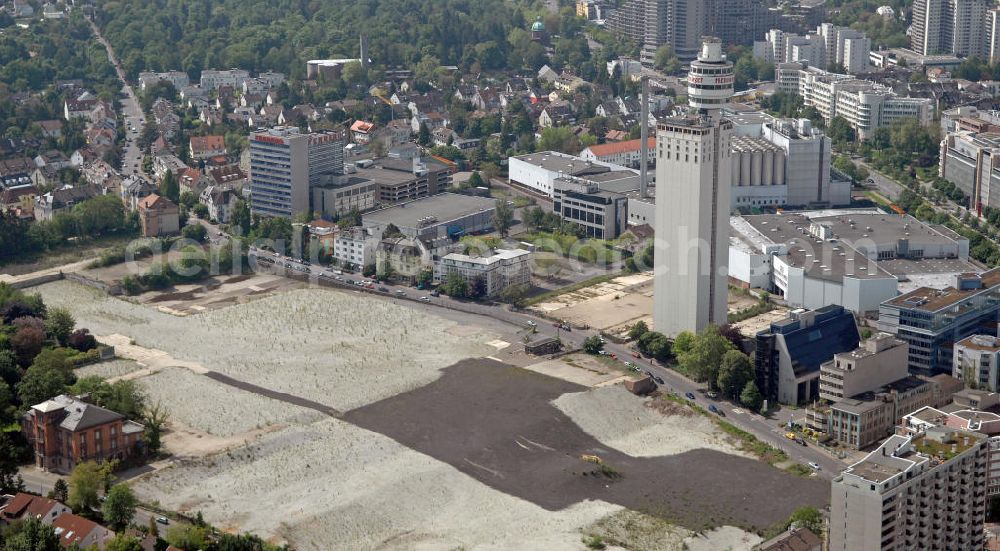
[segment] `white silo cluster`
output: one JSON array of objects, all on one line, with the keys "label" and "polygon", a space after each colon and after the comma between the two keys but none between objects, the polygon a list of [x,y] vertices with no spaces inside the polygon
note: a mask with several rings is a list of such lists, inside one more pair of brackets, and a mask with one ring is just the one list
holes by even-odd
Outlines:
[{"label": "white silo cluster", "polygon": [[785,176],[785,153],[783,149],[765,139],[761,138],[742,136],[734,136],[731,143],[733,187],[756,186],[782,186],[786,185]]}]

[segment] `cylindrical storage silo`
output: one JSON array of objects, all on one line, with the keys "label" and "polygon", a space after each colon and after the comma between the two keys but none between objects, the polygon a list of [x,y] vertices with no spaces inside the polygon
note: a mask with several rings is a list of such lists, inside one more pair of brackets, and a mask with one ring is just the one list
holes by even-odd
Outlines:
[{"label": "cylindrical storage silo", "polygon": [[747,186],[751,185],[751,156],[749,152],[745,150],[740,150],[741,166],[741,182]]},{"label": "cylindrical storage silo", "polygon": [[774,163],[774,152],[772,149],[768,149],[763,153],[762,180],[763,185],[768,186],[774,185],[773,177]]},{"label": "cylindrical storage silo", "polygon": [[751,168],[751,185],[756,186],[761,185],[761,175],[762,153],[759,149],[755,149],[752,153]]},{"label": "cylindrical storage silo", "polygon": [[731,158],[732,178],[733,182],[736,186],[740,186],[744,185],[742,180],[740,167],[741,161],[741,155],[739,149],[732,152]]},{"label": "cylindrical storage silo", "polygon": [[774,171],[775,175],[774,179],[775,181],[775,185],[786,185],[785,176],[785,153],[783,149],[779,149],[775,154],[775,167]]}]

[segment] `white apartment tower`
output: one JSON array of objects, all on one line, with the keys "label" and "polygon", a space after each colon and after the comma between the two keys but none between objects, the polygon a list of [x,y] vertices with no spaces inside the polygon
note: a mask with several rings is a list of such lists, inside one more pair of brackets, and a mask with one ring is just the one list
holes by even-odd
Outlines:
[{"label": "white apartment tower", "polygon": [[344,145],[343,136],[333,132],[305,134],[292,127],[276,127],[271,129],[252,133],[249,140],[250,166],[249,180],[251,193],[250,202],[251,211],[254,215],[291,217],[304,212],[311,212],[310,201],[310,188],[320,183],[325,175],[342,173],[344,166],[343,149]]},{"label": "white apartment tower", "polygon": [[684,331],[699,331],[709,324],[725,324],[727,312],[727,288],[728,236],[732,172],[731,151],[733,124],[721,118],[721,111],[728,103],[733,93],[733,66],[722,53],[722,44],[718,38],[706,37],[698,58],[692,62],[688,78],[688,102],[696,112],[688,116],[671,118],[657,125],[657,142],[656,231],[654,271],[654,324],[657,330],[672,336]]},{"label": "white apartment tower", "polygon": [[990,22],[992,9],[996,7],[995,0],[915,0],[912,7],[913,21],[910,35],[911,39],[911,49],[923,55],[929,55],[942,53],[987,59],[990,54],[991,44],[994,38]]},{"label": "white apartment tower", "polygon": [[930,426],[915,435],[892,435],[865,458],[850,467],[832,481],[829,551],[880,551],[885,550],[970,551],[983,549],[983,532],[986,508],[988,446],[985,434],[947,427]]}]

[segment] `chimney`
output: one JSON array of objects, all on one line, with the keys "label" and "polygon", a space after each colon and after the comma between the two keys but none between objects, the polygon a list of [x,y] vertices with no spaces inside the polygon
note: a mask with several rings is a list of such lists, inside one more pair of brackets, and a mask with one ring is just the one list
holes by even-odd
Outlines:
[{"label": "chimney", "polygon": [[640,122],[641,126],[640,141],[640,197],[645,199],[648,195],[648,129],[649,107],[649,87],[648,76],[643,75],[640,79],[641,87],[641,118]]}]

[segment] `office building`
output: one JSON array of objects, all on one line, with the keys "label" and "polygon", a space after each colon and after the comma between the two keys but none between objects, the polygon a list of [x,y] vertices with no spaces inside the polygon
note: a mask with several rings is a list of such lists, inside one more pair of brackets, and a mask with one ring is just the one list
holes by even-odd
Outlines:
[{"label": "office building", "polygon": [[452,179],[452,171],[450,167],[434,159],[416,156],[412,158],[384,158],[377,161],[361,161],[355,164],[357,168],[348,170],[355,170],[358,177],[377,183],[377,202],[384,204],[394,204],[434,195],[451,187]]},{"label": "office building", "polygon": [[[969,199],[968,207],[978,214],[982,213],[983,207],[1000,208],[1000,135],[991,131],[982,133],[967,131],[959,131],[947,134],[941,142],[940,151],[939,176],[956,185]],[[957,121],[956,126],[967,129],[972,126],[985,127],[990,126],[988,122],[978,118],[962,118]]]},{"label": "office building", "polygon": [[887,549],[919,549],[923,551],[977,551],[983,548],[983,527],[985,519],[988,448],[983,434],[944,427],[928,427],[924,432],[912,435],[892,435],[876,449],[835,478],[832,483],[829,546],[830,551],[879,551]]},{"label": "office building", "polygon": [[202,70],[200,77],[200,89],[207,91],[216,90],[221,87],[229,87],[235,90],[242,89],[243,84],[250,76],[248,71],[241,69],[231,69],[227,70]]},{"label": "office building", "polygon": [[819,398],[833,402],[875,390],[885,385],[907,377],[907,347],[906,343],[886,333],[879,334],[863,342],[859,347],[849,352],[835,354],[832,360],[821,365],[820,375]]},{"label": "office building", "polygon": [[[619,142],[610,142],[589,146],[580,152],[579,157],[587,161],[597,161],[611,165],[637,169],[641,167],[641,139]],[[655,164],[655,138],[648,138],[648,156],[647,161],[649,165]]]},{"label": "office building", "polygon": [[441,237],[459,237],[463,235],[485,232],[493,228],[493,216],[495,209],[495,200],[488,198],[450,193],[442,193],[403,203],[364,214],[362,218],[362,225],[373,236],[380,237],[390,224],[396,226],[403,235],[410,239],[431,239]]},{"label": "office building", "polygon": [[940,373],[951,375],[953,371],[954,343],[975,334],[997,334],[997,324],[1000,319],[1000,268],[995,268],[981,274],[970,273],[953,276],[951,285],[944,288],[921,287],[882,303],[879,308],[878,329],[895,335],[909,344],[909,368],[911,372],[932,375]]},{"label": "office building", "polygon": [[342,174],[344,169],[343,150],[344,143],[343,136],[338,133],[300,133],[296,127],[276,127],[271,129],[252,133],[249,141],[250,163],[250,210],[254,215],[292,217],[297,214],[312,211],[310,203],[310,189],[321,184],[328,175]]},{"label": "office building", "polygon": [[587,236],[599,239],[616,239],[627,229],[628,219],[628,196],[622,193],[601,190],[597,182],[567,177],[555,179],[554,187],[553,212],[560,215],[562,219],[577,224],[585,231]]},{"label": "office building", "polygon": [[529,285],[531,280],[531,265],[532,253],[526,250],[517,249],[513,250],[497,250],[486,256],[481,256],[457,253],[451,253],[444,256],[435,264],[434,279],[437,284],[444,283],[451,274],[458,274],[465,280],[470,289],[479,289],[483,297],[490,298],[500,295],[503,290],[513,285]]},{"label": "office building", "polygon": [[312,211],[333,216],[341,216],[353,210],[363,212],[376,208],[379,195],[379,186],[376,182],[350,174],[344,175],[330,175],[312,189]]},{"label": "office building", "polygon": [[821,365],[833,358],[835,354],[851,351],[857,348],[860,338],[853,315],[842,307],[833,305],[814,310],[796,310],[791,312],[787,318],[773,323],[755,336],[756,346],[754,361],[757,384],[765,398],[785,404],[795,405],[816,399],[819,395]]},{"label": "office building", "polygon": [[779,26],[780,18],[780,11],[769,7],[768,3],[760,0],[706,0],[708,18],[706,31],[709,35],[719,37],[723,44],[748,45],[768,30]]},{"label": "office building", "polygon": [[911,49],[920,54],[926,55],[939,54],[951,54],[966,57],[977,57],[981,59],[988,59],[992,38],[992,10],[997,4],[992,0],[915,0],[912,9],[913,18],[910,35]]},{"label": "office building", "polygon": [[955,343],[953,347],[953,376],[964,381],[972,388],[997,392],[1000,387],[1000,339],[992,335],[977,334],[965,338]]},{"label": "office building", "polygon": [[654,324],[658,331],[672,336],[684,330],[699,331],[710,324],[723,325],[727,320],[727,295],[728,227],[732,174],[731,145],[734,124],[720,115],[733,93],[733,66],[722,53],[722,44],[717,38],[706,38],[700,55],[691,65],[688,81],[688,102],[697,114],[667,119],[657,125],[656,248],[654,295]]},{"label": "office building", "polygon": [[823,418],[823,426],[814,428],[829,435],[839,445],[851,449],[865,449],[877,443],[891,434],[904,415],[923,407],[945,405],[956,387],[961,388],[961,383],[941,374],[934,378],[926,378],[918,376],[907,376],[884,385],[875,390],[840,400],[828,406],[818,406],[809,410],[815,424],[815,417]]}]

